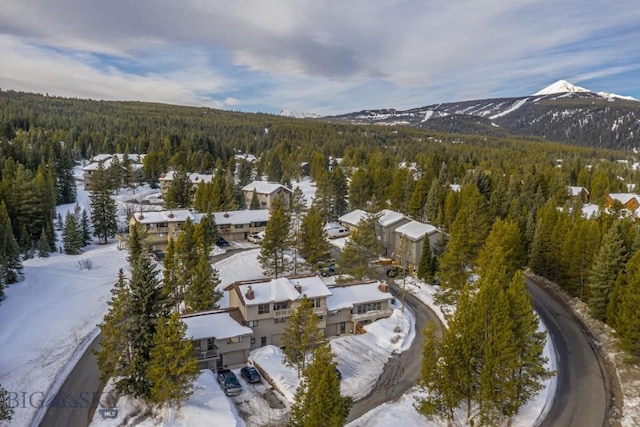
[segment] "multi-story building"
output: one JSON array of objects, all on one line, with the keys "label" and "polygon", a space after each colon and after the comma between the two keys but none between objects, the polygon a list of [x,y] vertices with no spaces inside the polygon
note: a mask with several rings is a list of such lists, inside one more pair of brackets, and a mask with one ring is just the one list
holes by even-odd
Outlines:
[{"label": "multi-story building", "polygon": [[397,264],[411,271],[416,270],[421,257],[424,245],[429,244],[432,252],[442,235],[433,225],[421,223],[417,221],[412,221],[402,225],[395,229],[395,244],[394,259]]},{"label": "multi-story building", "polygon": [[139,179],[142,175],[142,162],[145,155],[139,154],[99,154],[92,157],[89,163],[82,168],[83,174],[84,190],[91,190],[92,176],[100,167],[101,164],[104,169],[108,169],[111,167],[119,167],[127,170],[130,175],[127,179]]},{"label": "multi-story building", "polygon": [[231,308],[184,315],[180,317],[187,326],[186,335],[192,342],[200,369],[220,369],[226,366],[237,365],[245,363],[249,355],[251,338],[253,334],[252,329],[243,325],[243,321],[238,308]]},{"label": "multi-story building", "polygon": [[[218,235],[230,241],[237,241],[246,240],[250,234],[264,231],[268,222],[270,214],[269,210],[265,209],[257,210],[243,210],[220,212],[213,213],[215,219]],[[199,221],[203,214],[195,214],[196,220]]]},{"label": "multi-story building", "polygon": [[[175,171],[170,171],[165,173],[162,173],[159,179],[160,189],[163,197],[166,197],[167,192],[172,183],[174,179]],[[208,183],[212,181],[214,175],[206,174],[192,173],[188,173],[188,178],[192,185],[194,191],[201,182]]]},{"label": "multi-story building", "polygon": [[254,195],[256,195],[261,209],[270,209],[275,199],[281,196],[283,197],[286,205],[288,205],[290,196],[292,194],[292,190],[282,184],[264,181],[253,181],[242,188],[245,201],[247,207],[251,206]]}]

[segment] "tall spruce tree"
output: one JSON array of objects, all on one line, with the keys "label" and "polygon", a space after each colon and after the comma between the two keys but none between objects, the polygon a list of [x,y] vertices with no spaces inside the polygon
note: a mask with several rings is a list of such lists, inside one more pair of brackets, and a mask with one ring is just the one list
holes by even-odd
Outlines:
[{"label": "tall spruce tree", "polygon": [[165,208],[169,209],[178,208],[187,208],[191,206],[192,200],[193,187],[187,172],[183,170],[179,170],[174,172],[172,181],[167,191],[165,198]]},{"label": "tall spruce tree", "polygon": [[297,275],[298,255],[300,253],[302,246],[302,232],[301,225],[304,213],[307,209],[307,205],[305,197],[300,187],[295,187],[291,196],[289,209],[291,220],[291,231],[290,236],[291,246],[293,250],[293,273]]},{"label": "tall spruce tree", "polygon": [[323,334],[322,330],[318,327],[319,321],[318,316],[313,311],[313,302],[304,295],[301,299],[298,307],[289,318],[284,332],[281,337],[282,344],[284,348],[284,360],[287,365],[297,368],[298,376],[304,371],[308,357],[311,355],[316,347],[324,342]]},{"label": "tall spruce tree", "polygon": [[159,318],[155,334],[153,347],[150,353],[150,360],[147,375],[151,383],[150,398],[153,403],[160,405],[167,405],[179,408],[182,402],[188,399],[193,393],[193,383],[199,373],[197,362],[191,342],[185,337],[186,331],[186,326],[180,318],[178,313],[174,312],[167,318]]},{"label": "tall spruce tree", "polygon": [[303,217],[301,225],[301,244],[300,253],[307,263],[314,266],[327,257],[331,250],[331,247],[324,234],[322,214],[318,211],[316,207],[312,206]]},{"label": "tall spruce tree", "polygon": [[170,305],[172,306],[175,311],[179,312],[183,296],[179,280],[179,261],[176,253],[174,240],[170,237],[163,261],[163,289]]},{"label": "tall spruce tree", "polygon": [[0,201],[0,302],[4,297],[4,288],[9,284],[15,283],[23,269],[22,260],[20,252],[20,248],[14,236],[10,219],[4,201]]},{"label": "tall spruce tree", "polygon": [[187,310],[195,312],[209,310],[219,307],[217,303],[223,294],[217,288],[220,282],[217,270],[213,269],[208,258],[208,252],[199,251],[198,256],[198,260],[192,280],[185,292],[185,305]]},{"label": "tall spruce tree", "polygon": [[435,260],[432,254],[431,247],[427,237],[424,243],[422,248],[422,252],[420,258],[417,270],[417,277],[421,280],[431,282],[435,274]]},{"label": "tall spruce tree", "polygon": [[290,248],[289,232],[290,228],[290,217],[285,208],[282,198],[277,198],[272,205],[271,210],[270,217],[265,230],[265,234],[258,257],[258,261],[264,274],[268,276],[272,275],[277,278],[286,272],[290,270],[290,264],[285,256],[286,253]]},{"label": "tall spruce tree", "polygon": [[626,264],[624,271],[619,274],[612,292],[607,311],[607,321],[615,330],[616,335],[620,340],[620,347],[637,360],[640,356],[640,316],[638,316],[638,307],[640,307],[640,252],[636,252],[629,260]]},{"label": "tall spruce tree", "polygon": [[350,233],[350,238],[346,243],[341,253],[341,267],[343,271],[357,279],[361,279],[367,276],[369,272],[369,262],[378,257],[380,250],[380,244],[377,238],[376,229],[376,225],[380,216],[379,214],[369,213],[359,221],[357,228]]},{"label": "tall spruce tree", "polygon": [[65,223],[62,234],[62,242],[65,253],[71,255],[78,255],[84,245],[82,233],[76,214],[72,211],[68,211],[65,218]]},{"label": "tall spruce tree", "polygon": [[591,316],[601,321],[606,322],[607,307],[609,303],[609,297],[614,287],[617,276],[624,266],[626,253],[620,233],[620,227],[618,223],[614,223],[606,233],[603,238],[599,249],[593,260],[589,273],[588,285],[589,289],[589,297],[587,302]]},{"label": "tall spruce tree", "polygon": [[114,237],[117,230],[117,224],[116,220],[117,214],[117,207],[115,201],[111,196],[112,189],[108,173],[103,168],[99,168],[94,173],[92,179],[92,190],[90,196],[91,216],[91,220],[93,227],[93,235],[98,238],[99,243],[105,244],[108,243],[108,239]]},{"label": "tall spruce tree", "polygon": [[291,416],[288,425],[298,427],[340,427],[345,425],[353,402],[353,398],[341,396],[340,383],[335,371],[337,365],[329,344],[324,344],[317,347],[314,352],[311,364],[305,369],[304,378],[296,391],[291,409]]},{"label": "tall spruce tree", "polygon": [[132,276],[129,283],[130,292],[129,303],[129,312],[131,320],[132,334],[130,344],[131,362],[122,379],[119,383],[119,389],[135,397],[150,398],[152,384],[147,374],[152,350],[154,346],[154,337],[159,320],[168,315],[167,301],[160,282],[157,271],[149,256],[143,255],[135,260],[132,266]]}]

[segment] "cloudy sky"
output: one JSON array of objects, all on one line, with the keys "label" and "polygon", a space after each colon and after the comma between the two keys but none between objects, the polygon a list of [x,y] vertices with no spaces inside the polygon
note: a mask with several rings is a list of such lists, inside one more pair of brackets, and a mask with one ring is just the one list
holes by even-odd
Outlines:
[{"label": "cloudy sky", "polygon": [[283,109],[323,114],[337,114],[369,108],[409,108],[450,101],[531,94],[561,78],[595,91],[607,91],[640,99],[640,8],[637,0],[329,0],[180,0],[0,0],[0,88],[85,98],[152,101],[246,111],[276,113]]}]

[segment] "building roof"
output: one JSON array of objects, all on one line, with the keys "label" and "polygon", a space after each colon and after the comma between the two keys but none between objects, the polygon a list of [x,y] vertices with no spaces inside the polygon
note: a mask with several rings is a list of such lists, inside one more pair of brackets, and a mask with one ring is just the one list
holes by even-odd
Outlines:
[{"label": "building roof", "polygon": [[640,200],[640,196],[636,194],[632,193],[610,193],[609,196],[612,200],[616,200],[622,203],[622,204],[626,204],[627,203],[634,198],[637,200]]},{"label": "building roof", "polygon": [[[308,275],[306,276],[300,276],[282,277],[275,279],[269,279],[241,282],[236,282],[228,286],[225,290],[230,290],[235,289],[240,295],[246,306],[285,301],[295,301],[300,299],[304,294],[309,298],[325,297],[331,295],[331,293],[326,285],[318,275]],[[254,299],[249,299],[245,298],[250,287],[254,294]],[[294,286],[298,284],[302,287],[299,293]]]},{"label": "building roof", "polygon": [[[120,153],[115,154],[100,154],[96,155],[91,158],[91,163],[83,167],[83,171],[88,171],[97,170],[101,161],[105,169],[109,168],[111,164],[114,157],[117,157],[121,165],[124,160],[124,154]],[[144,156],[143,154],[127,154],[128,158],[130,162],[134,165],[141,167],[141,163]]]},{"label": "building roof", "polygon": [[366,211],[360,209],[356,209],[341,216],[338,219],[339,222],[344,223],[355,226],[357,226],[362,219],[366,217],[367,213]]},{"label": "building roof", "polygon": [[172,210],[143,212],[134,213],[133,216],[138,223],[145,224],[149,224],[167,222],[184,222],[188,219],[194,222],[197,221],[195,217],[188,209],[176,209]]},{"label": "building roof", "polygon": [[331,296],[327,298],[327,310],[331,311],[350,308],[357,304],[386,300],[390,300],[394,297],[388,292],[382,292],[379,288],[380,282],[376,280],[371,282],[353,284],[341,286],[333,286],[328,289],[331,291]]},{"label": "building roof", "polygon": [[[198,184],[199,182],[203,182],[207,183],[212,181],[214,175],[208,174],[188,173],[188,178],[192,184]],[[159,179],[161,181],[173,181],[175,173],[175,171],[170,171],[161,175]]]},{"label": "building roof", "polygon": [[406,235],[409,239],[414,240],[419,240],[426,236],[434,234],[438,230],[433,225],[427,224],[422,223],[417,221],[411,221],[399,227],[394,231],[397,233]]},{"label": "building roof", "polygon": [[253,181],[242,188],[243,192],[244,191],[250,192],[255,190],[258,194],[265,194],[269,195],[275,192],[281,188],[290,193],[293,191],[285,186],[279,183],[270,182],[266,181]]},{"label": "building roof", "polygon": [[[259,210],[243,210],[220,212],[213,213],[215,219],[216,225],[225,225],[248,224],[255,222],[267,222],[271,211],[264,209]],[[199,222],[201,218],[206,214],[202,213],[194,213],[194,217],[196,218],[196,222]]]},{"label": "building roof", "polygon": [[572,196],[580,196],[580,195],[583,191],[587,194],[589,194],[588,190],[586,190],[586,188],[579,186],[567,186],[567,190],[569,195]]},{"label": "building roof", "polygon": [[219,340],[240,336],[253,334],[252,329],[241,324],[232,317],[232,311],[228,310],[221,310],[184,316],[180,318],[187,326],[186,337],[191,340],[203,339],[212,337]]},{"label": "building roof", "polygon": [[383,227],[387,227],[400,221],[406,217],[401,213],[386,209],[384,209],[380,213],[381,215],[377,222]]}]

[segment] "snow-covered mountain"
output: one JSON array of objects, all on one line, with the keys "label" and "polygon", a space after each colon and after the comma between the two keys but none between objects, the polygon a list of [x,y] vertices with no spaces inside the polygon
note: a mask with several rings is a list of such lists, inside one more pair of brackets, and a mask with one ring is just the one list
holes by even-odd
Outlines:
[{"label": "snow-covered mountain", "polygon": [[613,93],[605,92],[597,92],[574,85],[565,80],[560,80],[552,84],[533,94],[533,96],[538,96],[555,94],[566,93],[594,93],[604,98],[616,98],[628,100],[637,101],[634,97],[619,95]]},{"label": "snow-covered mountain", "polygon": [[442,132],[499,136],[525,135],[578,144],[612,148],[631,148],[640,146],[640,102],[631,97],[604,92],[597,92],[560,80],[529,96],[463,101],[436,104],[405,110],[388,109],[366,110],[342,115],[322,118],[329,121],[392,126],[410,126]]},{"label": "snow-covered mountain", "polygon": [[323,116],[314,113],[310,113],[297,111],[288,109],[284,109],[280,111],[278,115],[282,116],[295,118],[312,119],[319,118]]}]

